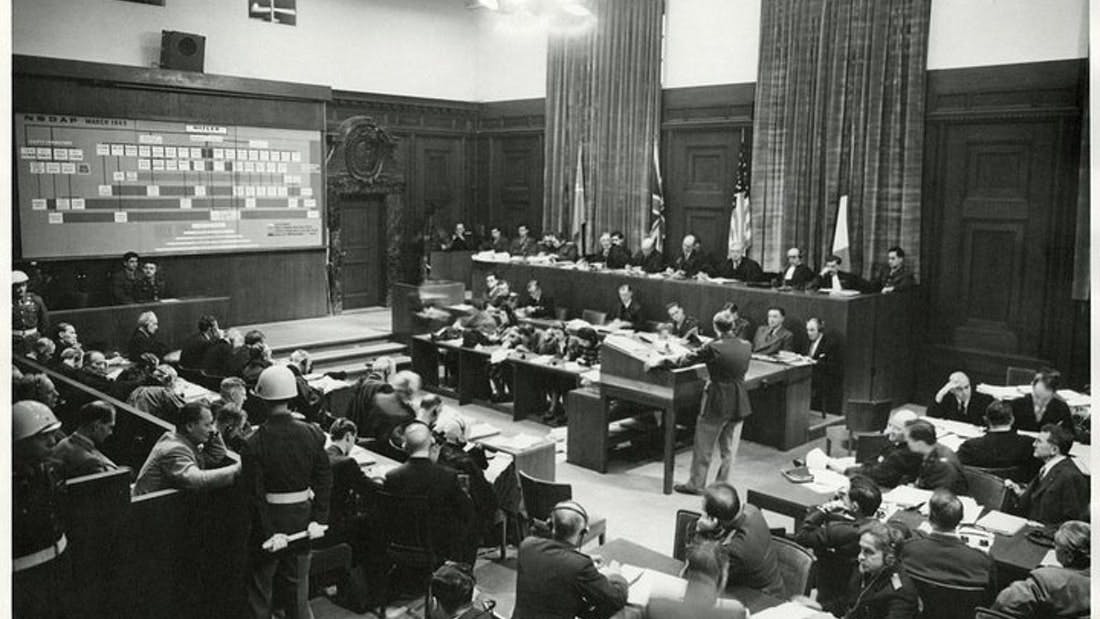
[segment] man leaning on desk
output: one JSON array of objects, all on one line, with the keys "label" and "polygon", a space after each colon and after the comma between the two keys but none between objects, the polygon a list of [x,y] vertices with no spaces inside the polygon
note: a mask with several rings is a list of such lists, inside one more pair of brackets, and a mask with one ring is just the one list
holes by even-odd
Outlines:
[{"label": "man leaning on desk", "polygon": [[933,401],[928,408],[928,416],[979,425],[983,424],[986,408],[994,401],[991,396],[973,391],[969,377],[959,370],[951,374],[948,380],[935,395]]}]

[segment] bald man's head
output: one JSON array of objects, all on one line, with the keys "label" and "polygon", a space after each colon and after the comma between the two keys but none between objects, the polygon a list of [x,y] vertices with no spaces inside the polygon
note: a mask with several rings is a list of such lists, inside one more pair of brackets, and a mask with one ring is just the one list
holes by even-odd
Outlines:
[{"label": "bald man's head", "polygon": [[586,510],[577,502],[570,500],[557,504],[551,514],[552,533],[556,540],[578,545],[582,539],[588,523]]},{"label": "bald man's head", "polygon": [[951,374],[949,379],[952,384],[951,392],[960,403],[969,401],[971,394],[971,383],[969,377],[964,373],[960,371],[956,371]]},{"label": "bald man's head", "polygon": [[883,433],[894,443],[902,443],[905,439],[905,427],[908,422],[918,418],[917,414],[911,410],[903,408],[893,412]]},{"label": "bald man's head", "polygon": [[430,455],[430,451],[433,444],[433,438],[429,427],[423,423],[415,422],[408,425],[404,433],[405,441],[405,450],[410,457]]},{"label": "bald man's head", "polygon": [[641,243],[641,250],[647,255],[654,249],[655,245],[655,240],[651,237],[644,237]]}]

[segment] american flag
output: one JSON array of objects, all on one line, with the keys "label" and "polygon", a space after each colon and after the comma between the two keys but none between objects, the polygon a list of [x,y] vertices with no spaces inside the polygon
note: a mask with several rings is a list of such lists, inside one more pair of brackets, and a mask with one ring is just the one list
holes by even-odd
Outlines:
[{"label": "american flag", "polygon": [[750,169],[745,147],[742,143],[738,159],[734,189],[734,196],[731,213],[729,232],[728,258],[736,258],[747,253],[752,241],[750,204],[749,199],[749,177]]}]

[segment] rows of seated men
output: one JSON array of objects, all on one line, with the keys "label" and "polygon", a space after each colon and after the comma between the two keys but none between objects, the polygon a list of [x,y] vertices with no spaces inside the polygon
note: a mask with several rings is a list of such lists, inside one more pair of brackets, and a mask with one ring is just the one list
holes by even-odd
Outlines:
[{"label": "rows of seated men", "polygon": [[890,292],[904,290],[915,285],[915,278],[905,264],[905,251],[899,247],[891,247],[887,252],[885,268],[880,269],[872,281],[865,280],[858,275],[844,270],[842,257],[829,255],[819,270],[815,271],[806,264],[803,251],[796,247],[787,250],[787,263],[779,273],[765,273],[759,263],[745,255],[743,247],[732,245],[724,258],[706,251],[696,235],[688,234],[682,239],[680,250],[668,261],[657,248],[653,237],[644,237],[637,252],[632,253],[621,231],[605,232],[599,237],[596,251],[581,255],[576,243],[564,235],[548,231],[537,241],[526,224],[518,226],[516,238],[509,240],[500,227],[491,227],[490,236],[479,244],[468,234],[464,224],[459,223],[450,237],[439,244],[444,250],[463,250],[477,248],[527,257],[540,256],[562,261],[601,265],[608,269],[634,269],[648,274],[663,273],[676,277],[706,279],[717,277],[752,283],[768,283],[777,287],[804,289],[850,290],[860,292]]}]

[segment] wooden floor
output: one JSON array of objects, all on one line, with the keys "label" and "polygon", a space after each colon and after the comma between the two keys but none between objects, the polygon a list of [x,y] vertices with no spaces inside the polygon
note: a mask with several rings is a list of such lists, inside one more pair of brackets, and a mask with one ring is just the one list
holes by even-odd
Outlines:
[{"label": "wooden floor", "polygon": [[348,339],[372,336],[382,338],[387,337],[392,333],[390,309],[382,307],[348,311],[336,316],[328,316],[315,318],[235,326],[234,327],[244,333],[252,329],[259,329],[265,333],[267,344],[277,351],[333,342],[340,342]]}]

